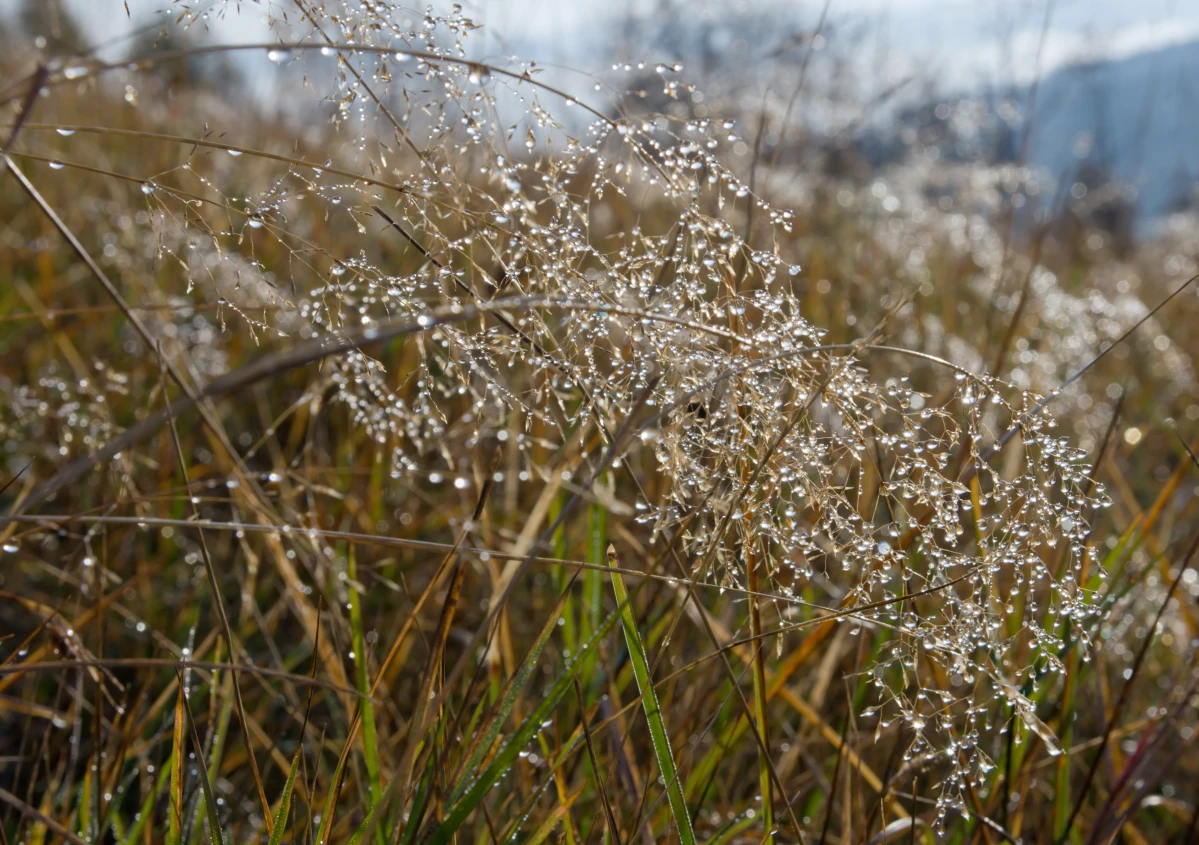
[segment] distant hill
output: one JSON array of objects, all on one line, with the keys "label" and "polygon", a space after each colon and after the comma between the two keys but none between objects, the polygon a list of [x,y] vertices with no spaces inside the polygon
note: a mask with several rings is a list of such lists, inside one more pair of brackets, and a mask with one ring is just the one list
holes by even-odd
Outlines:
[{"label": "distant hill", "polygon": [[934,146],[949,160],[968,160],[994,164],[1016,161],[1025,146],[1024,163],[1059,180],[1110,178],[1134,188],[1136,209],[1143,223],[1195,201],[1199,179],[1199,40],[1113,60],[1066,66],[1049,73],[1037,86],[1027,140],[1025,129],[1031,91],[1027,86],[987,92],[967,92],[903,108],[887,126],[864,128],[854,140],[859,148],[875,165],[898,161],[913,145]]},{"label": "distant hill", "polygon": [[1087,158],[1138,190],[1137,207],[1144,217],[1158,217],[1180,201],[1192,198],[1199,177],[1199,40],[1118,60],[1063,68],[1047,77],[1037,94],[1027,161],[1054,174],[1067,173]]}]

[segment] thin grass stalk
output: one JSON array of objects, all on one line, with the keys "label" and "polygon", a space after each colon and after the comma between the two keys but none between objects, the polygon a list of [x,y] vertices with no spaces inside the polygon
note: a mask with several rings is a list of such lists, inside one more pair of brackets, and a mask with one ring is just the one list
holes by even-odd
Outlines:
[{"label": "thin grass stalk", "polygon": [[[607,568],[612,563],[607,559],[606,550],[608,546],[607,509],[599,504],[592,504],[588,509],[586,562],[592,567],[583,573],[583,602],[581,628],[581,637],[583,641],[589,640],[598,628],[602,614],[603,577],[599,567]],[[582,678],[590,680],[596,678],[595,657],[589,657],[581,670]]]},{"label": "thin grass stalk", "polygon": [[[219,582],[203,531],[199,531],[198,536],[201,553],[220,624],[228,646],[230,663],[236,665],[239,661],[237,651],[237,641],[234,637],[221,593]],[[238,676],[235,672],[231,677],[243,739],[269,834],[272,827],[269,804],[255,755],[255,747],[250,735],[244,701]],[[174,415],[170,414],[171,407],[165,377],[169,369],[167,359],[158,343],[157,348],[159,366],[159,382],[167,412],[167,420],[176,459],[185,485],[190,485],[189,473]],[[193,518],[202,516],[194,500],[189,500]],[[174,380],[182,386],[182,381],[177,374]],[[190,397],[195,394],[184,388]]]},{"label": "thin grass stalk", "polygon": [[24,816],[40,824],[53,833],[72,845],[91,845],[88,841],[78,836],[46,813],[30,805],[6,789],[0,787],[0,801],[14,808]]},{"label": "thin grass stalk", "polygon": [[180,845],[182,838],[183,804],[183,777],[184,773],[183,750],[184,722],[184,683],[177,684],[177,690],[169,768],[170,772],[170,783],[168,817],[167,845]]},{"label": "thin grass stalk", "polygon": [[[773,785],[770,770],[770,764],[762,749],[768,749],[767,692],[763,651],[761,615],[757,595],[751,595],[748,602],[751,635],[758,639],[750,646],[753,683],[753,693],[755,728],[759,737],[758,764],[762,806],[763,827],[765,834],[762,845],[774,845]],[[747,548],[745,557],[746,563],[747,585],[752,594],[759,590],[758,560],[752,548]]]},{"label": "thin grass stalk", "polygon": [[574,683],[576,698],[580,711],[580,722],[583,732],[596,789],[600,797],[607,825],[607,833],[614,845],[622,845],[619,833],[619,827],[616,821],[603,779],[604,775],[596,756],[589,726],[587,709],[582,690],[576,677]]},{"label": "thin grass stalk", "polygon": [[1156,637],[1156,629],[1178,586],[1189,567],[1191,560],[1199,546],[1199,535],[1197,535],[1180,564],[1177,576],[1173,580],[1148,630],[1132,664],[1131,672],[1121,691],[1108,720],[1098,749],[1087,772],[1082,788],[1066,821],[1064,830],[1056,841],[1061,844],[1068,837],[1087,798],[1090,786],[1097,772],[1100,763],[1104,758],[1104,754],[1150,646]]},{"label": "thin grass stalk", "polygon": [[369,793],[372,806],[379,802],[382,792],[378,747],[378,737],[373,703],[371,699],[367,646],[364,634],[361,607],[361,599],[359,595],[356,545],[350,543],[347,553],[347,590],[349,598],[349,613],[352,646],[354,654],[355,678],[359,696],[364,761],[367,769]]},{"label": "thin grass stalk", "polygon": [[[207,769],[202,763],[204,756],[203,744],[200,738],[188,700],[186,696],[180,697],[185,706],[195,760],[202,762],[197,767],[200,774],[201,795],[212,845],[223,845],[224,839],[218,814],[216,800]],[[183,676],[181,668],[177,673],[181,691],[183,687]]]},{"label": "thin grass stalk", "polygon": [[[541,722],[545,720],[569,690],[577,670],[577,662],[561,675],[512,735],[505,740],[484,770],[472,779],[457,801],[449,807],[441,824],[427,839],[428,845],[447,845],[474,808],[481,806],[482,800],[504,773],[508,771],[518,758],[519,752],[532,738],[540,728]],[[593,651],[616,623],[625,605],[621,606],[603,622],[591,641],[582,647],[580,658]]]}]

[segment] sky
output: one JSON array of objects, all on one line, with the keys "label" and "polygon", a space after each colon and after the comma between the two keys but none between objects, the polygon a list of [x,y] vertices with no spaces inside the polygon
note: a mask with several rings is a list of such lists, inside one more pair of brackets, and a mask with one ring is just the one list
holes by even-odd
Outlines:
[{"label": "sky", "polygon": [[[1042,56],[1042,71],[1076,61],[1082,56],[1121,57],[1167,44],[1199,38],[1199,3],[1189,0],[930,0],[830,0],[826,26],[846,28],[848,24],[863,24],[875,39],[886,40],[898,60],[943,63],[946,70],[961,74],[1002,72],[1017,80],[1030,79],[1048,8],[1049,19]],[[624,15],[652,15],[664,5],[684,14],[729,16],[770,7],[782,26],[816,22],[824,6],[824,0],[793,0],[782,2],[736,0],[661,2],[654,0],[576,0],[480,0],[465,7],[478,9],[479,17],[502,33],[526,32],[528,41],[541,41],[556,51],[555,60],[568,61],[571,54],[586,53],[587,32],[597,21],[612,20]]]},{"label": "sky", "polygon": [[[715,28],[707,69],[689,65],[680,78],[720,97],[745,91],[758,104],[767,90],[790,89],[807,40],[792,40],[788,61],[777,61],[768,53],[789,39],[810,34],[825,12],[823,61],[814,62],[806,120],[814,126],[855,125],[864,112],[884,122],[895,109],[945,96],[1043,85],[1040,115],[1029,151],[1029,163],[1057,174],[1075,167],[1075,139],[1098,130],[1093,124],[1099,108],[1119,177],[1138,187],[1147,210],[1161,209],[1178,190],[1179,173],[1199,179],[1199,149],[1191,140],[1199,129],[1191,83],[1199,51],[1163,49],[1199,41],[1199,0],[460,0],[466,15],[485,27],[468,38],[471,58],[503,65],[507,59],[535,60],[547,71],[543,79],[602,109],[608,102],[594,91],[593,71],[603,78],[615,59],[673,62],[703,53],[697,46]],[[134,31],[164,19],[164,10],[183,8],[178,0],[64,0],[83,23],[93,44],[110,44],[103,57],[124,58]],[[295,0],[185,0],[191,9],[210,9],[211,38],[231,44],[274,40],[266,24],[268,14],[295,16]],[[263,91],[262,103],[287,102],[269,95],[286,77],[259,72],[270,65],[265,56],[240,52],[234,60]],[[412,18],[419,20],[428,1],[439,12],[449,12],[447,0],[411,0]],[[1110,61],[1098,75],[1077,68],[1062,74],[1053,73],[1068,66]],[[15,12],[25,0],[0,0],[0,18]],[[689,56],[669,54],[685,32]],[[361,0],[323,0],[329,9],[345,3],[355,8]],[[1158,107],[1146,115],[1147,96]]]},{"label": "sky", "polygon": [[[851,33],[862,43],[844,45],[867,62],[882,84],[918,69],[948,88],[967,89],[981,83],[1026,82],[1057,67],[1087,59],[1119,58],[1163,46],[1199,39],[1199,3],[1194,0],[828,0],[827,31]],[[480,49],[489,56],[518,55],[589,71],[609,65],[614,44],[595,35],[625,18],[684,22],[686,18],[728,21],[744,14],[765,14],[778,21],[779,27],[802,31],[815,25],[827,0],[471,0],[462,2],[466,13],[485,25]],[[67,0],[87,24],[94,43],[121,37],[168,5],[168,0],[128,0],[132,18],[125,18],[125,0]],[[263,39],[266,10],[288,9],[288,0],[222,0],[227,15],[213,24],[216,37],[232,42]],[[17,7],[19,0],[0,0],[0,9]],[[193,9],[214,0],[189,0]],[[432,0],[435,9],[450,5]],[[424,0],[410,4],[423,10]]]}]

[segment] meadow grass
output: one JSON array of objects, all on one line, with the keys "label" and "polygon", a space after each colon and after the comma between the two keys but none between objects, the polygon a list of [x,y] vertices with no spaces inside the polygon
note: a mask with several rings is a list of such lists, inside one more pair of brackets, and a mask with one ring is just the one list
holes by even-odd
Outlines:
[{"label": "meadow grass", "polygon": [[187,44],[188,8],[131,62],[72,55],[50,61],[15,34],[3,65],[5,163],[0,175],[0,440],[5,451],[0,596],[0,829],[4,842],[779,843],[1187,841],[1197,834],[1196,516],[1195,260],[1199,242],[1180,225],[1123,258],[1078,204],[1024,233],[1005,216],[1011,171],[945,206],[897,173],[858,183],[822,169],[819,149],[797,173],[744,128],[758,116],[698,117],[678,68],[646,68],[668,104],[660,114],[635,109],[605,82],[590,103],[541,82],[536,66],[473,61],[470,20],[379,3],[345,14],[293,0],[273,42],[240,47],[278,78],[279,113],[204,80],[229,47]]}]

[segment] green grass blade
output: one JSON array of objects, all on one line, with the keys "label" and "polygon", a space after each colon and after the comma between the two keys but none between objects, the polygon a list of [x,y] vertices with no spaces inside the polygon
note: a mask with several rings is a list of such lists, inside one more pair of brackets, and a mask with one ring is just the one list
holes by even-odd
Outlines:
[{"label": "green grass blade", "polygon": [[[281,845],[287,823],[296,776],[303,753],[305,735],[311,711],[313,689],[310,685],[299,739],[274,819],[269,841],[269,845]],[[310,677],[316,678],[317,656],[319,649],[319,636],[320,632],[318,627],[316,642],[314,646]]]},{"label": "green grass blade", "polygon": [[[573,675],[573,669],[569,669],[559,680],[552,691],[525,720],[514,735],[504,742],[485,771],[476,778],[470,776],[481,764],[521,689],[536,663],[536,659],[553,629],[566,599],[563,594],[549,615],[536,641],[521,664],[519,675],[510,682],[499,710],[488,727],[484,740],[477,744],[467,763],[460,769],[464,774],[456,784],[448,802],[450,806],[442,823],[427,842],[443,843],[450,841],[454,833],[483,798],[496,780],[513,765],[521,749],[527,745],[565,692]],[[398,790],[399,779],[393,779],[386,788],[377,808],[387,804]],[[376,828],[377,818],[373,811],[360,829],[364,835]],[[582,650],[580,657],[595,650],[602,632]],[[604,633],[616,623],[613,615],[603,627]],[[318,836],[318,845],[324,842],[323,835],[326,825],[322,819],[322,836]],[[332,807],[332,792],[327,807]]]},{"label": "green grass blade", "polygon": [[543,722],[562,698],[569,686],[565,681],[574,676],[572,671],[568,671],[567,675],[562,678],[504,744],[488,766],[471,784],[459,800],[447,813],[445,819],[428,841],[430,845],[445,845],[452,840],[452,836],[502,775],[515,764],[520,751],[531,741]]},{"label": "green grass blade", "polygon": [[1078,682],[1079,665],[1078,654],[1074,651],[1068,656],[1065,683],[1061,706],[1061,719],[1060,738],[1063,751],[1057,761],[1053,815],[1054,835],[1055,841],[1060,841],[1067,833],[1066,826],[1072,806],[1069,775],[1071,760],[1070,748],[1073,742],[1074,702],[1075,688]]},{"label": "green grass blade", "polygon": [[[419,826],[416,822],[424,816],[428,798],[430,783],[432,779],[434,762],[431,756],[423,777],[419,782],[408,815],[410,820],[406,827],[400,845],[411,845],[415,842]],[[364,829],[367,824],[364,820]]]},{"label": "green grass blade", "polygon": [[376,819],[379,813],[381,805],[376,803],[366,816],[347,842],[347,845],[359,845],[366,834],[368,830],[377,830],[376,825]]},{"label": "green grass blade", "polygon": [[78,795],[75,826],[78,833],[84,837],[90,837],[92,798],[92,783],[94,773],[89,771],[83,779]]},{"label": "green grass blade", "polygon": [[707,845],[723,845],[736,841],[747,831],[758,823],[754,817],[744,816],[727,823],[712,839],[708,840]]},{"label": "green grass blade", "polygon": [[382,793],[376,723],[370,692],[371,687],[359,592],[357,588],[358,580],[355,545],[350,545],[347,554],[347,567],[350,623],[356,686],[360,694],[361,724],[364,758],[367,771],[370,802],[372,807],[379,803]]},{"label": "green grass blade", "polygon": [[274,815],[273,829],[269,841],[269,845],[280,845],[283,839],[290,808],[295,779],[303,749],[303,739],[302,736],[293,758],[278,807]]},{"label": "green grass blade", "polygon": [[[603,577],[598,569],[589,569],[582,574],[583,588],[582,641],[589,640],[598,626],[602,613]],[[587,562],[596,566],[606,565],[607,533],[607,510],[602,505],[594,504],[589,508],[588,527]],[[580,674],[586,684],[596,677],[595,666],[595,657],[589,657],[581,669]]]},{"label": "green grass blade", "polygon": [[[570,809],[571,802],[559,804],[551,813],[550,813],[542,824],[525,843],[525,845],[541,845],[549,838],[553,831],[563,820]],[[564,830],[569,830],[569,827],[564,826]]]},{"label": "green grass blade", "polygon": [[482,734],[481,740],[475,743],[466,762],[460,769],[463,774],[451,792],[450,801],[455,801],[462,797],[470,781],[471,773],[477,771],[487,753],[493,746],[504,723],[514,707],[536,666],[539,657],[557,627],[557,623],[573,584],[568,582],[563,594],[549,615],[538,636],[520,664],[516,674],[503,691],[501,700]]},{"label": "green grass blade", "polygon": [[[755,554],[748,554],[747,559],[747,585],[752,594],[748,599],[751,635],[755,638],[752,644],[753,701],[755,725],[762,748],[769,748],[767,729],[767,692],[761,636],[762,626],[757,594],[760,588]],[[774,845],[773,787],[769,762],[764,753],[759,750],[759,776],[762,799],[763,828],[766,832],[762,845]]]},{"label": "green grass blade", "polygon": [[[203,765],[204,757],[203,748],[187,698],[183,697],[190,729],[191,738],[196,760],[201,763],[197,767],[199,774],[204,806],[210,835],[213,845],[224,845],[224,839],[221,831],[216,802],[207,768]],[[182,676],[180,672],[180,689],[182,689]]]},{"label": "green grass blade", "polygon": [[614,570],[610,574],[613,590],[620,608],[620,615],[632,667],[642,698],[642,705],[650,730],[652,745],[661,775],[666,783],[668,802],[677,827],[682,845],[695,845],[695,837],[679,780],[657,696],[652,684],[648,662],[637,627],[635,615],[628,601],[628,593],[620,573],[616,571],[618,564],[614,549],[609,545],[608,554],[608,564]]},{"label": "green grass blade", "polygon": [[335,802],[340,791],[340,787],[347,755],[342,755],[339,759],[331,780],[330,788],[323,809],[319,828],[316,840],[317,845],[324,845],[327,841],[334,813]]},{"label": "green grass blade", "polygon": [[592,639],[581,649],[577,660],[566,669],[514,733],[506,739],[489,764],[461,793],[461,797],[448,807],[443,822],[426,841],[428,845],[448,845],[454,834],[503,774],[515,764],[520,751],[526,747],[572,685],[577,670],[588,655],[595,653],[602,638],[613,628],[619,614],[613,613],[601,624]]},{"label": "green grass blade", "polygon": [[463,775],[451,794],[451,800],[456,800],[462,796],[470,782],[471,773],[476,771],[488,752],[493,746],[505,721],[516,703],[536,664],[536,660],[549,638],[549,631],[535,643],[534,649],[506,691],[495,714],[488,724],[481,741],[476,744],[465,765],[461,767]]},{"label": "green grass blade", "polygon": [[[154,788],[146,796],[136,816],[132,825],[121,839],[122,845],[137,845],[141,837],[142,831],[150,819],[153,813],[153,808],[168,783],[172,769],[171,765],[160,769]],[[114,815],[114,833],[116,828]]]},{"label": "green grass blade", "polygon": [[[227,677],[221,707],[217,719],[217,725],[209,754],[207,766],[207,776],[210,784],[218,777],[222,763],[234,701],[231,686],[232,677]],[[188,841],[193,845],[198,845],[202,829],[200,825],[196,824]],[[214,675],[214,683],[212,688],[215,694],[216,687]]]},{"label": "green grass blade", "polygon": [[[578,624],[573,590],[567,594],[566,606],[562,615],[561,634],[564,647],[572,654],[577,650],[578,638]],[[562,523],[554,532],[552,538],[553,556],[564,560],[567,556],[566,525]],[[564,566],[556,566],[553,570],[554,587],[560,592],[564,591],[573,576]],[[559,493],[551,503],[549,518],[551,522],[556,521],[561,510],[563,498],[563,494]]]}]

